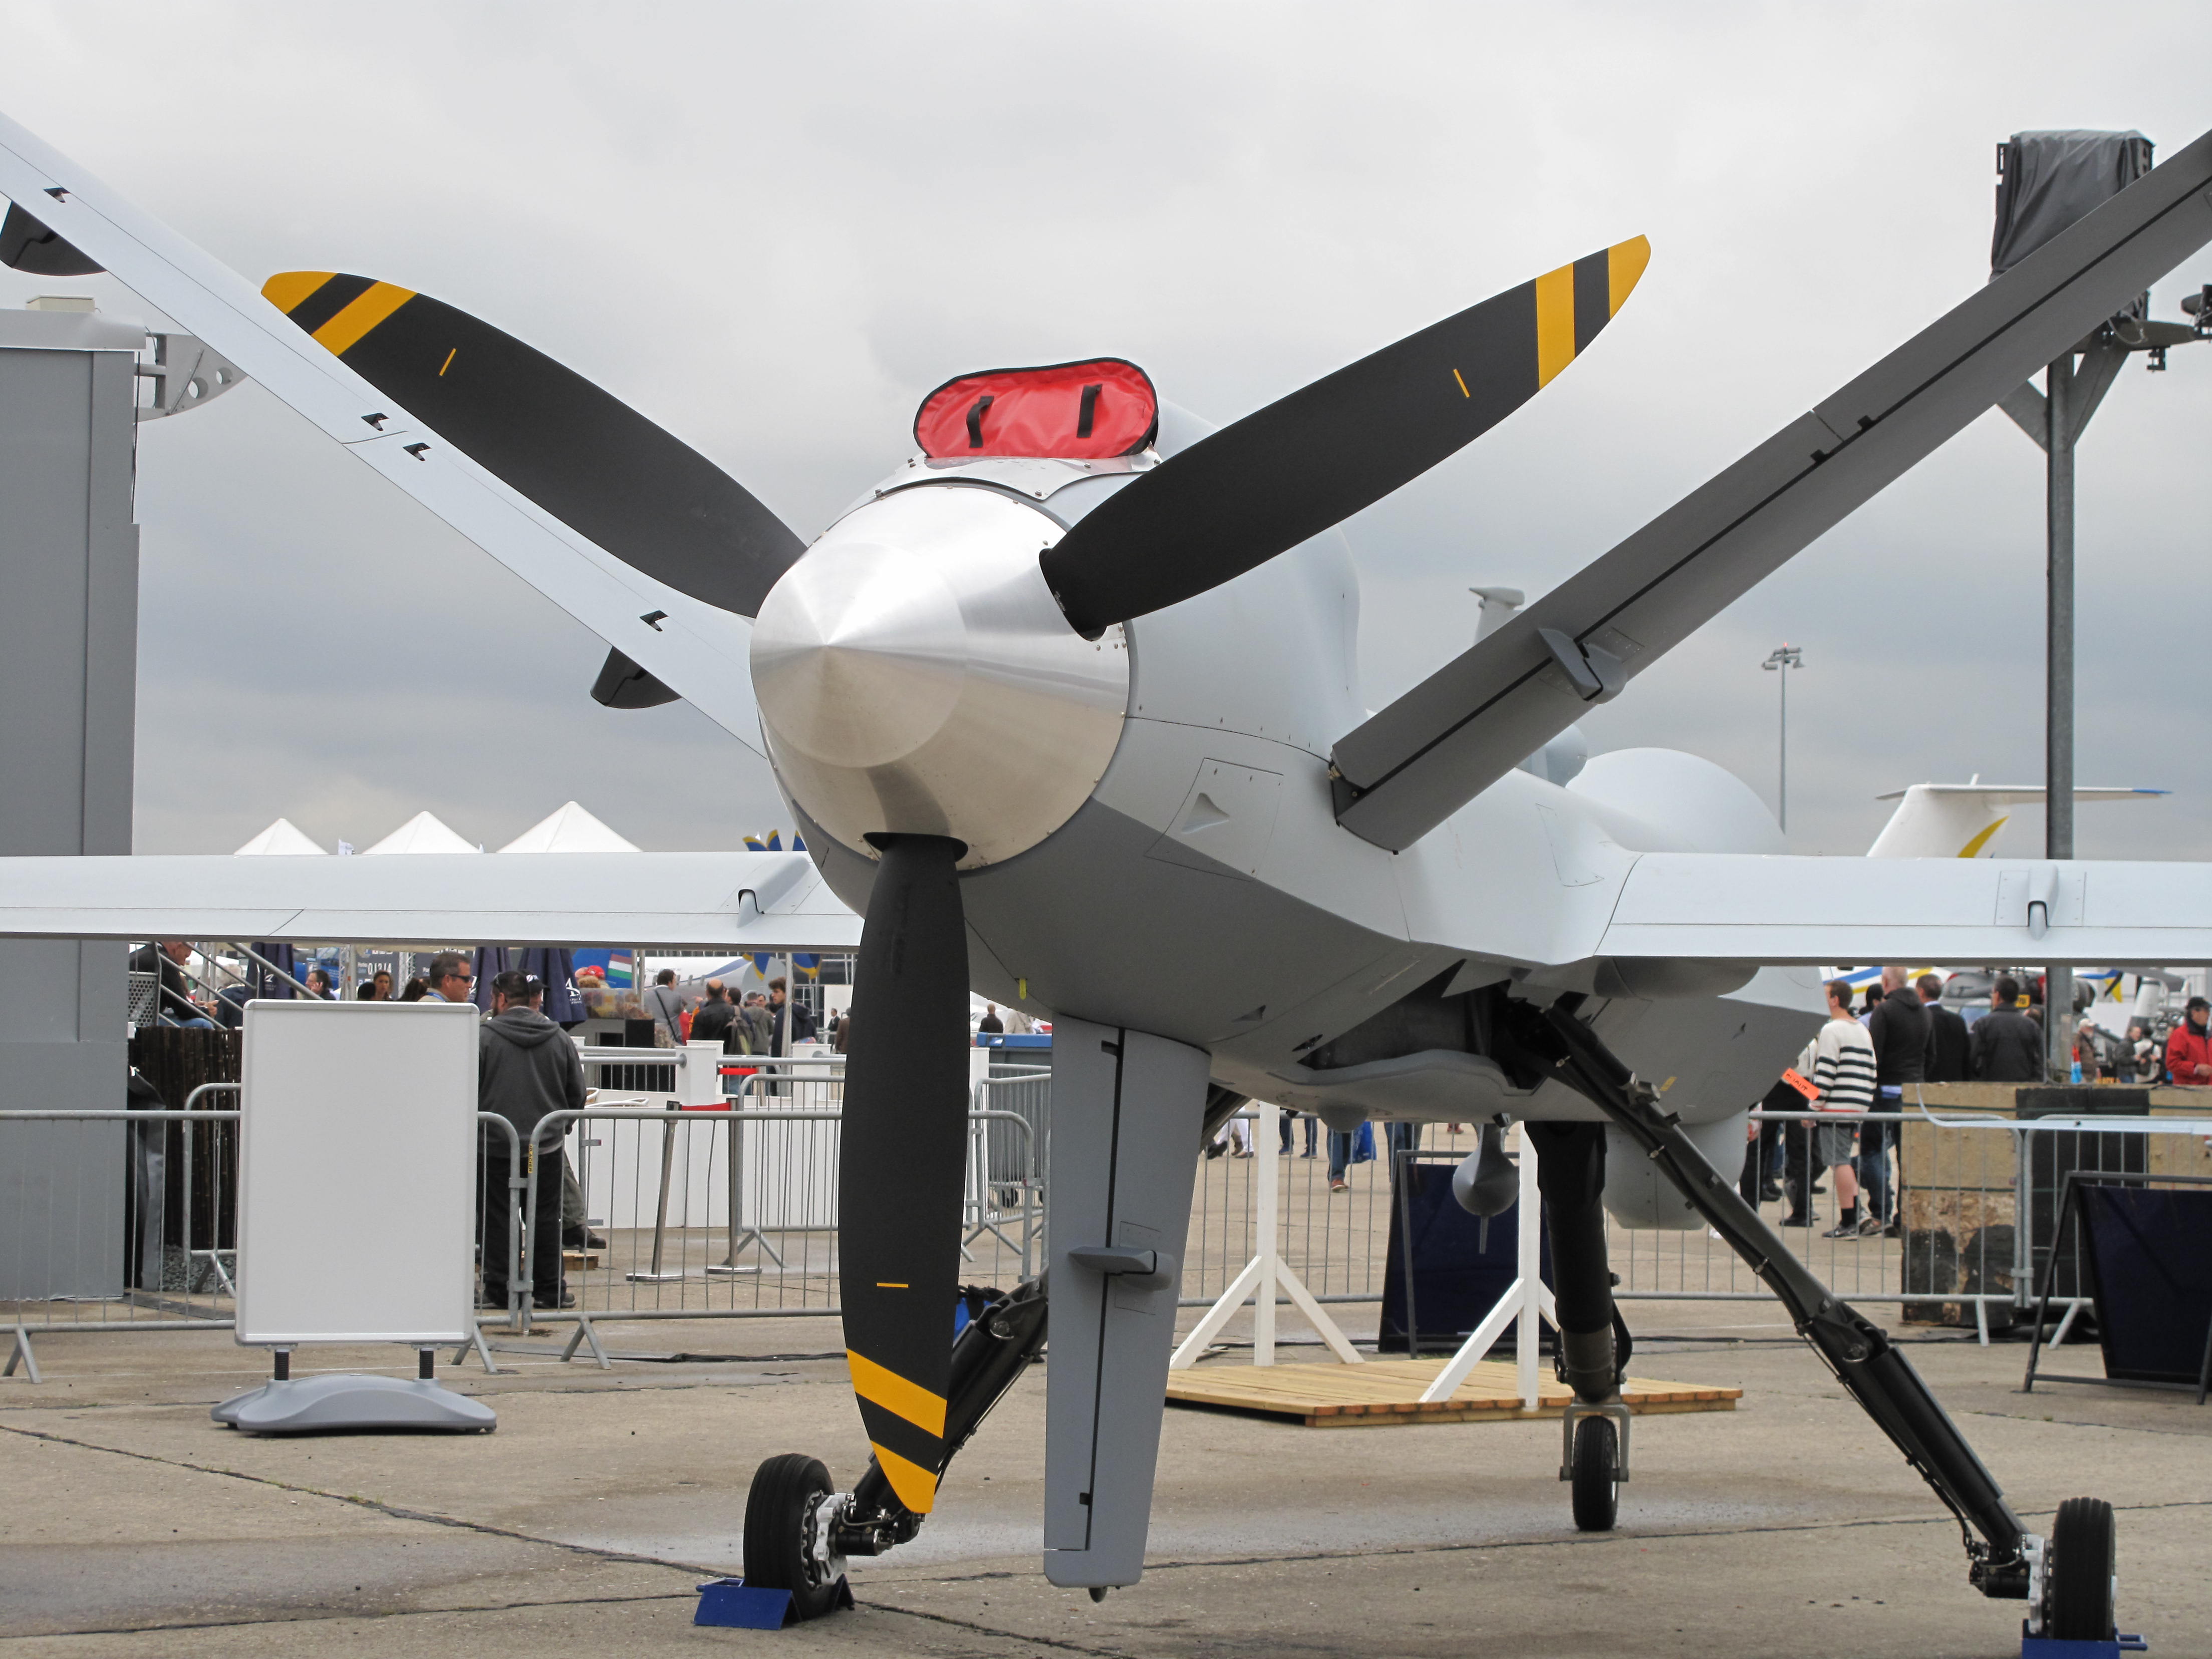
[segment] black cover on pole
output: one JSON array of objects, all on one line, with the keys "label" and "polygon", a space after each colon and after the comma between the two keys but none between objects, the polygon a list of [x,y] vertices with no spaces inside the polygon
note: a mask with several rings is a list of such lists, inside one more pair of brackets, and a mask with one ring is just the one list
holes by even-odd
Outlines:
[{"label": "black cover on pole", "polygon": [[[1991,256],[1991,277],[2002,275],[2142,175],[2153,167],[2153,143],[2140,132],[2069,130],[2017,132],[1998,148],[1999,178]],[[2147,295],[2130,307],[2130,313],[2141,318],[2147,309]]]}]

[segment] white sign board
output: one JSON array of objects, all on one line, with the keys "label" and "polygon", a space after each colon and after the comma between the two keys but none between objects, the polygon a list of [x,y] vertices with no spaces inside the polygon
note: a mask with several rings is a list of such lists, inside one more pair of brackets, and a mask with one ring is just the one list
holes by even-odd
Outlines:
[{"label": "white sign board", "polygon": [[269,1000],[246,1005],[243,1054],[236,1340],[241,1346],[385,1340],[422,1346],[468,1340],[472,1331],[478,1012],[469,1004],[344,1002]]}]

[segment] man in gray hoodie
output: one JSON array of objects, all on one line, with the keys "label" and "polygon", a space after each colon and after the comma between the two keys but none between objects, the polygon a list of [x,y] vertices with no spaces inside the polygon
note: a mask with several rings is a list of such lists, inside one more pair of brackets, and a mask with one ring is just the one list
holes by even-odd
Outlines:
[{"label": "man in gray hoodie", "polygon": [[[578,1051],[560,1027],[540,1012],[544,986],[535,975],[508,969],[493,980],[493,1012],[479,1029],[479,1108],[504,1117],[515,1127],[526,1168],[532,1134],[548,1113],[582,1109],[586,1103],[583,1073]],[[530,1257],[533,1304],[538,1308],[573,1307],[575,1300],[563,1285],[560,1241],[563,1161],[560,1139],[556,1135],[538,1148],[536,1172],[536,1224],[532,1230]],[[508,1151],[505,1136],[488,1132],[483,1139],[481,1257],[483,1302],[504,1308],[509,1295],[511,1232]]]}]

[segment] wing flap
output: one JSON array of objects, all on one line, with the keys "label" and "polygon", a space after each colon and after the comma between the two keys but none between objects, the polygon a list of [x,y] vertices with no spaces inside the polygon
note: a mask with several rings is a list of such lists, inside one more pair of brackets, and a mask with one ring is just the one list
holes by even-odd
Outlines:
[{"label": "wing flap", "polygon": [[2212,963],[2212,863],[1838,858],[1650,854],[1632,866],[1594,954],[1616,957],[1717,958],[1778,965],[1896,961],[1951,963]]}]

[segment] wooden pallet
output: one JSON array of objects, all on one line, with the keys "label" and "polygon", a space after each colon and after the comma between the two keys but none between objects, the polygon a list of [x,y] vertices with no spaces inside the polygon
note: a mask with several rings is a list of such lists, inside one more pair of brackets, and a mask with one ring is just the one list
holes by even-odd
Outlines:
[{"label": "wooden pallet", "polygon": [[[1419,1395],[1441,1373],[1447,1361],[1442,1358],[1415,1360],[1376,1360],[1357,1364],[1300,1364],[1267,1367],[1215,1365],[1170,1372],[1166,1389],[1170,1402],[1297,1419],[1309,1427],[1391,1426],[1425,1424],[1558,1418],[1572,1393],[1541,1367],[1539,1376],[1540,1406],[1533,1413],[1522,1409],[1516,1365],[1499,1362],[1480,1363],[1449,1401],[1424,1404]],[[1623,1387],[1623,1400],[1636,1414],[1733,1410],[1742,1389],[1631,1377]]]}]

